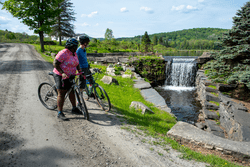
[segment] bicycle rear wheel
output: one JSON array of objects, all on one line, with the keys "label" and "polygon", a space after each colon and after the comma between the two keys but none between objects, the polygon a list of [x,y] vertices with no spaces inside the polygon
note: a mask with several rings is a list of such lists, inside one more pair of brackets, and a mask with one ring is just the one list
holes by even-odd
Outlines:
[{"label": "bicycle rear wheel", "polygon": [[51,86],[51,84],[47,83],[43,82],[45,83],[41,83],[38,88],[38,95],[40,100],[43,105],[44,106],[48,109],[53,110],[57,108],[57,91],[55,86]]},{"label": "bicycle rear wheel", "polygon": [[94,95],[97,101],[101,108],[105,111],[109,111],[111,109],[111,105],[110,100],[105,90],[99,85],[95,85],[94,90]]},{"label": "bicycle rear wheel", "polygon": [[75,96],[76,94],[76,99],[78,102],[78,106],[79,110],[83,113],[85,119],[88,120],[89,120],[89,115],[87,107],[83,98],[81,94],[79,94],[76,90]]}]

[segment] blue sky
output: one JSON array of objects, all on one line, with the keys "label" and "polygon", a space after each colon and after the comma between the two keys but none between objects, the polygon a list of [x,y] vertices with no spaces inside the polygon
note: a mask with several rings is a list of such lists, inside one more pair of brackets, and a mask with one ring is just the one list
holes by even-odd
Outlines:
[{"label": "blue sky", "polygon": [[[73,24],[75,25],[75,33],[85,33],[92,37],[99,38],[103,38],[106,30],[108,28],[112,29],[115,38],[124,37],[133,37],[139,35],[143,35],[146,31],[150,34],[175,31],[194,28],[205,28],[209,27],[214,28],[221,28],[230,29],[232,26],[232,18],[236,13],[248,0],[125,0],[127,1],[121,0],[71,0],[74,6],[76,20]],[[32,36],[33,32],[29,28],[17,19],[12,17],[12,15],[5,10],[0,10],[0,29],[3,30],[7,29],[14,32],[25,32]]]}]

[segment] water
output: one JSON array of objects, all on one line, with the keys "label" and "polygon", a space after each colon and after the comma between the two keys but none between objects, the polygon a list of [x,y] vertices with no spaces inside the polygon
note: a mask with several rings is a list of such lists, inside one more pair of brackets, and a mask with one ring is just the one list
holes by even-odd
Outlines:
[{"label": "water", "polygon": [[174,58],[172,59],[171,68],[169,69],[165,69],[170,71],[166,72],[168,73],[168,77],[169,79],[166,83],[166,85],[169,85],[177,87],[187,87],[194,86],[195,81],[195,77],[197,69],[196,65],[195,60],[194,58],[188,58],[190,59],[184,58]]},{"label": "water", "polygon": [[177,120],[191,123],[192,124],[197,121],[198,117],[199,111],[201,107],[200,103],[195,99],[196,95],[195,80],[197,69],[195,58],[188,58],[182,57],[178,58],[174,57],[171,57],[166,68],[166,72],[167,78],[165,82],[165,85],[157,89],[159,93],[166,101],[167,105],[171,108],[172,112],[177,118]]},{"label": "water", "polygon": [[171,51],[164,53],[163,56],[201,56],[203,53],[203,51]]},{"label": "water", "polygon": [[166,101],[167,106],[171,109],[172,113],[176,116],[178,121],[182,121],[194,124],[198,119],[199,110],[201,109],[201,106],[199,102],[195,100],[196,95],[196,91],[195,87],[186,87],[166,86],[162,86],[164,87],[157,88],[157,89],[159,93]]}]

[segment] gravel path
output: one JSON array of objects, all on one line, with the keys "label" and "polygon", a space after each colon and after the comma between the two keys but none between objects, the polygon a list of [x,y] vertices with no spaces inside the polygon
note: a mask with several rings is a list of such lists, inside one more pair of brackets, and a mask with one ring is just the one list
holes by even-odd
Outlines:
[{"label": "gravel path", "polygon": [[95,101],[92,99],[86,103],[90,113],[90,117],[91,121],[84,120],[82,116],[70,114],[71,107],[69,101],[66,102],[64,109],[69,121],[61,121],[56,118],[57,112],[49,110],[43,107],[38,98],[37,93],[37,89],[40,83],[45,82],[53,83],[53,78],[47,74],[53,69],[52,65],[44,61],[32,46],[24,44],[10,44],[2,43],[0,46],[0,127],[0,166],[23,166],[27,167],[40,166],[53,167],[58,166],[63,167],[88,166],[135,166],[150,166],[155,167],[174,166],[172,167],[181,166],[186,167],[190,166],[205,167],[206,164],[193,161],[184,160],[179,158],[181,154],[173,150],[169,146],[159,147],[148,143],[154,139],[129,132],[120,127],[126,127],[130,129],[134,128],[133,126],[126,124],[126,121],[113,112],[106,113],[102,111]]}]

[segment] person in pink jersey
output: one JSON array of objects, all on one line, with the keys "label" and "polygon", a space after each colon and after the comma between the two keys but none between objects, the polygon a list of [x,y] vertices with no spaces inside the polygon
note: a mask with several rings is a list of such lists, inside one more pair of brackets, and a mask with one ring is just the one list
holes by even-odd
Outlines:
[{"label": "person in pink jersey", "polygon": [[[78,42],[75,38],[71,38],[67,40],[66,44],[65,49],[61,50],[56,56],[53,63],[54,69],[53,68],[54,76],[53,74],[55,81],[58,94],[57,99],[58,113],[57,118],[64,120],[67,120],[63,112],[63,106],[65,99],[65,95],[72,85],[70,81],[69,80],[70,77],[74,77],[76,73],[76,71],[81,72],[79,64],[79,61],[76,52],[78,46]],[[69,95],[69,98],[72,105],[72,113],[81,114],[82,114],[80,110],[76,107],[76,103],[75,96],[73,91],[71,91]]]}]

